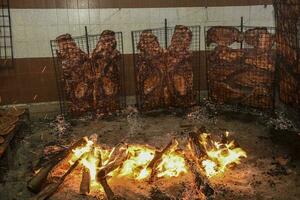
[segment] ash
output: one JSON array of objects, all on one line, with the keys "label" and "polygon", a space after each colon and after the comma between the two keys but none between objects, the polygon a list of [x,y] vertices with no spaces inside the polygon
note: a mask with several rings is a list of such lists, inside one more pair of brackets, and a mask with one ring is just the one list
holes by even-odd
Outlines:
[{"label": "ash", "polygon": [[[214,105],[206,104],[206,106],[193,108],[187,116],[181,116],[163,113],[153,116],[146,116],[138,113],[134,107],[129,107],[122,115],[109,119],[103,119],[87,118],[83,120],[70,120],[72,132],[59,139],[53,132],[53,128],[49,126],[50,122],[31,122],[31,130],[25,133],[22,141],[17,141],[10,151],[1,160],[1,166],[0,200],[24,200],[31,199],[34,195],[27,190],[27,182],[41,161],[44,156],[49,158],[83,136],[98,135],[98,144],[112,148],[117,144],[130,136],[129,144],[143,144],[162,148],[174,137],[181,138],[186,132],[182,130],[205,125],[209,133],[229,131],[230,137],[234,140],[246,151],[248,156],[240,165],[234,166],[223,174],[219,176],[211,178],[211,184],[216,193],[215,200],[257,200],[261,199],[288,200],[300,200],[299,181],[300,168],[299,153],[291,154],[291,143],[300,144],[295,138],[287,145],[283,146],[274,142],[269,126],[258,116],[248,115],[241,118],[242,114],[234,113],[234,115],[219,111]],[[115,193],[129,200],[146,200],[158,198],[185,200],[196,200],[197,193],[190,181],[192,177],[188,175],[168,180],[162,179],[156,181],[152,184],[125,179],[110,179],[110,185]],[[80,175],[80,169],[77,169],[78,173],[73,173],[60,188],[58,192],[49,199],[52,200],[61,200],[104,199],[99,195],[83,196],[79,194]]]}]

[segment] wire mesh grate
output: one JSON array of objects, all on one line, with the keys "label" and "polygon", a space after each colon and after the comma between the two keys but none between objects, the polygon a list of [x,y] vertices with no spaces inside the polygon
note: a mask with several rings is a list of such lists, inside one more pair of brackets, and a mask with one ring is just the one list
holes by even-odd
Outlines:
[{"label": "wire mesh grate", "polygon": [[11,24],[10,9],[9,0],[1,0],[0,3],[0,7],[1,11],[0,16],[0,67],[8,67],[13,65],[13,56],[12,37]]},{"label": "wire mesh grate", "polygon": [[271,27],[223,26],[216,26],[212,27],[205,27],[206,55],[208,95],[210,100],[223,104],[230,104],[236,106],[251,107],[259,109],[268,110],[274,109],[275,103],[275,29]]},{"label": "wire mesh grate", "polygon": [[290,0],[286,1],[280,0],[273,0],[274,5],[276,21],[276,29],[277,35],[276,39],[277,43],[277,60],[279,71],[279,95],[281,102],[299,110],[300,108],[300,47],[300,0]]},{"label": "wire mesh grate", "polygon": [[123,38],[121,32],[114,32],[105,30],[100,34],[72,37],[68,34],[60,36],[55,40],[50,41],[54,64],[55,68],[56,78],[59,94],[60,105],[62,114],[74,116],[79,116],[89,112],[99,115],[109,115],[125,107],[126,102],[125,93],[125,76],[123,52]]},{"label": "wire mesh grate", "polygon": [[200,88],[200,80],[199,76],[200,70],[200,26],[183,26],[179,25],[174,27],[167,27],[145,30],[132,31],[132,42],[134,57],[134,68],[136,83],[136,96],[138,108],[142,111],[148,111],[158,109],[167,109],[171,107],[183,108],[196,104],[196,98],[199,94]]}]

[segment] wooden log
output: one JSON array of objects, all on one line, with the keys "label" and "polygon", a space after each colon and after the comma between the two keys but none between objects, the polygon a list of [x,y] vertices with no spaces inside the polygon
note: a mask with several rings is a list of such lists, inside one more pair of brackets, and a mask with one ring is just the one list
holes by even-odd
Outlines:
[{"label": "wooden log", "polygon": [[209,181],[203,170],[198,166],[197,161],[191,154],[187,153],[185,153],[184,156],[185,156],[185,160],[189,168],[193,175],[195,184],[197,188],[197,190],[201,191],[207,198],[207,199],[211,199],[214,194],[214,190],[210,185]]},{"label": "wooden log", "polygon": [[82,159],[83,158],[87,155],[85,154],[83,154],[80,158],[76,160],[76,162],[72,165],[71,166],[63,176],[59,178],[56,182],[51,183],[45,187],[42,191],[33,198],[33,200],[44,200],[48,198],[54,194],[59,188],[60,186],[64,181],[67,176],[75,169]]},{"label": "wooden log", "polygon": [[164,148],[160,151],[155,151],[155,153],[154,157],[148,165],[147,168],[151,169],[151,174],[149,180],[149,182],[153,182],[155,177],[157,173],[157,171],[156,169],[161,160],[163,155],[173,148],[178,145],[178,141],[177,143],[176,139],[172,139],[172,141]]},{"label": "wooden log", "polygon": [[[195,182],[199,190],[201,190],[204,195],[208,198],[210,198],[214,193],[214,191],[210,185],[208,178],[202,168],[200,163],[207,155],[206,151],[204,146],[200,144],[200,140],[201,134],[202,134],[206,133],[206,129],[203,125],[200,129],[196,128],[193,132],[189,133],[189,137],[188,141],[191,148],[188,152],[184,153],[186,162],[192,172],[193,173]],[[207,146],[210,146],[209,141],[208,142]]]},{"label": "wooden log", "polygon": [[100,180],[104,177],[105,177],[111,172],[120,167],[127,158],[128,156],[127,149],[128,145],[127,144],[119,148],[117,149],[119,150],[115,150],[109,159],[109,163],[108,161],[107,164],[101,167],[97,173],[97,181],[98,179],[100,183]]},{"label": "wooden log", "polygon": [[29,180],[27,184],[27,188],[32,192],[37,193],[41,190],[42,187],[45,183],[47,179],[48,175],[53,168],[71,153],[73,149],[77,149],[76,148],[85,144],[86,144],[87,139],[85,138],[83,138],[81,139],[73,144],[73,145],[64,151],[63,151],[58,155],[47,163],[46,162],[45,166],[40,169],[38,173],[33,176],[32,179]]},{"label": "wooden log", "polygon": [[82,173],[82,178],[80,186],[80,194],[84,195],[88,195],[90,192],[90,180],[91,180],[90,176],[90,172],[88,168],[84,167],[83,166]]}]

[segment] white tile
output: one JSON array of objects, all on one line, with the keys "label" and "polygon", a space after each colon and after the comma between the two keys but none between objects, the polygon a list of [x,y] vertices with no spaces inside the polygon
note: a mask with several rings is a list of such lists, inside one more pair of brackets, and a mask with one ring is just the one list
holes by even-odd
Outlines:
[{"label": "white tile", "polygon": [[90,22],[89,9],[78,9],[79,15],[79,24],[90,24]]},{"label": "white tile", "polygon": [[12,36],[14,41],[23,42],[25,42],[26,41],[26,37],[25,26],[21,25],[15,25],[17,26],[12,26]]},{"label": "white tile", "polygon": [[224,9],[221,7],[208,7],[207,10],[207,18],[208,18],[207,20],[211,22],[216,21],[223,21],[224,19]]},{"label": "white tile", "polygon": [[68,10],[66,9],[57,9],[56,13],[57,19],[57,24],[61,25],[64,24],[69,24]]},{"label": "white tile", "polygon": [[58,30],[57,34],[60,35],[65,34],[70,32],[69,25],[65,24],[66,25],[58,25],[58,27],[57,32]]},{"label": "white tile", "polygon": [[17,58],[24,58],[28,57],[29,53],[28,55],[29,51],[28,53],[28,43],[26,42],[14,42],[13,40],[13,44],[14,48],[13,49],[14,53],[14,57]]},{"label": "white tile", "polygon": [[101,24],[100,14],[99,9],[89,9],[89,12],[90,24]]},{"label": "white tile", "polygon": [[58,35],[58,26],[52,25],[53,26],[49,26],[47,27],[48,31],[47,29],[48,36],[49,41],[50,40],[54,40]]},{"label": "white tile", "polygon": [[106,24],[117,23],[118,21],[117,16],[116,18],[118,11],[119,13],[119,9],[100,9],[100,14],[101,24]]},{"label": "white tile", "polygon": [[79,13],[78,9],[68,9],[67,11],[68,19],[68,23],[71,24],[79,24]]}]

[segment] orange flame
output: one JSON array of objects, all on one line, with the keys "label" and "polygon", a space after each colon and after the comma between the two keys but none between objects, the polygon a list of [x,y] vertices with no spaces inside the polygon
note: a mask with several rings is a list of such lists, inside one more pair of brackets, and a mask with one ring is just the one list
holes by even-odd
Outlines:
[{"label": "orange flame", "polygon": [[[213,141],[208,139],[209,138],[209,134],[202,134],[200,137],[200,142],[204,147],[206,151],[207,155],[207,159],[203,160],[202,163],[201,163],[208,177],[212,177],[221,173],[223,173],[228,169],[230,165],[235,164],[240,164],[241,158],[246,158],[247,156],[246,152],[243,149],[236,147],[234,141],[228,142],[224,144],[222,143]],[[226,137],[228,137],[228,132],[226,132]]]}]

